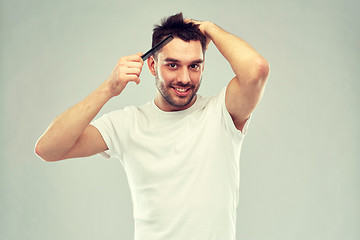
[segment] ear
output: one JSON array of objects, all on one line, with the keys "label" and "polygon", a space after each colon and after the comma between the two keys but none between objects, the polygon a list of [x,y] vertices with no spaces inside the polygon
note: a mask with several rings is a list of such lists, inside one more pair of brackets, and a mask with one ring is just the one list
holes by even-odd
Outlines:
[{"label": "ear", "polygon": [[147,59],[147,61],[149,70],[152,75],[155,76],[155,60],[153,55],[151,56]]}]

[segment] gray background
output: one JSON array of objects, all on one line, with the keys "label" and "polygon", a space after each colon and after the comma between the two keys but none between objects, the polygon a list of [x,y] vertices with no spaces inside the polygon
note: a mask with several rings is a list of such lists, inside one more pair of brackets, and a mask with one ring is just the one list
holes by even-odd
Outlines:
[{"label": "gray background", "polygon": [[[359,18],[356,14],[360,6],[357,0],[251,1],[164,1],[74,0],[54,1],[50,0],[10,1],[1,0],[1,54],[0,89],[1,99],[0,224],[0,238],[8,240],[56,239],[131,239],[133,235],[132,205],[125,175],[120,163],[117,159],[106,160],[98,156],[51,163],[44,162],[35,156],[33,149],[37,139],[56,116],[86,96],[107,78],[119,57],[141,51],[145,52],[150,46],[152,27],[163,17],[182,11],[186,17],[212,21],[251,43],[271,63],[271,73],[262,102],[256,110],[243,146],[241,165],[241,187],[238,214],[238,239],[256,240],[260,239],[275,240],[289,239],[324,240],[360,240],[360,210],[359,93]],[[228,64],[212,44],[208,50],[201,95],[211,95],[218,91],[234,76]],[[132,104],[138,105],[155,97],[154,81],[146,66],[142,72],[140,85],[130,84],[122,95],[110,101],[103,109],[100,114]]]}]

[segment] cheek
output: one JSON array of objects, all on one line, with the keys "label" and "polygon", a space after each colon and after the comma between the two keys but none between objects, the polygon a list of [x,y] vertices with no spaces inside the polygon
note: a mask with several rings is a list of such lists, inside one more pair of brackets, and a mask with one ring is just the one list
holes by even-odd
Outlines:
[{"label": "cheek", "polygon": [[191,76],[190,74],[192,82],[196,83],[196,84],[200,82],[201,81],[202,71],[200,71],[196,72],[191,73]]},{"label": "cheek", "polygon": [[155,71],[157,81],[161,83],[164,83],[163,73],[161,72],[163,72],[160,68],[156,68]]},{"label": "cheek", "polygon": [[169,82],[173,81],[176,77],[176,73],[174,71],[170,71],[165,68],[160,68],[159,71],[159,78],[160,78],[162,82]]}]

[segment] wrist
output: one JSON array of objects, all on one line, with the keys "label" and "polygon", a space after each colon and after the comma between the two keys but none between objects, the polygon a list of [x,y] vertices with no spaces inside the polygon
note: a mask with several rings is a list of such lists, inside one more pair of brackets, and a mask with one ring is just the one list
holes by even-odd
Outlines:
[{"label": "wrist", "polygon": [[104,82],[95,90],[96,94],[100,96],[100,97],[105,99],[107,101],[111,99],[114,95],[112,91],[111,92],[111,88],[107,82],[106,80],[105,82]]},{"label": "wrist", "polygon": [[218,26],[212,22],[205,22],[204,27],[204,32],[205,36],[211,39],[212,36],[214,31]]}]

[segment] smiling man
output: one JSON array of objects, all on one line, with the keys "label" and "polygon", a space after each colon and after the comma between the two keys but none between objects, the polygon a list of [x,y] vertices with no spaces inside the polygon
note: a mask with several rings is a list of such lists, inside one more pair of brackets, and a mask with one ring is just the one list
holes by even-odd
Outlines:
[{"label": "smiling man", "polygon": [[187,42],[179,38],[176,38],[162,49],[163,50],[154,57],[150,58],[148,62],[149,68],[152,74],[155,75],[158,94],[155,100],[155,104],[164,111],[172,111],[183,110],[191,106],[196,101],[196,94],[199,88],[204,67],[204,56],[202,51],[202,47],[199,41],[191,40]]},{"label": "smiling man", "polygon": [[[241,147],[251,115],[261,98],[269,70],[267,61],[242,39],[225,31],[213,23],[186,19],[180,13],[166,19],[153,30],[153,47],[171,33],[175,38],[147,60],[149,69],[156,79],[157,94],[154,100],[139,106],[132,106],[106,114],[97,120],[92,121],[105,103],[122,92],[129,81],[139,83],[141,70],[143,66],[142,53],[120,58],[109,78],[85,99],[57,117],[37,142],[35,152],[46,161],[56,161],[64,159],[89,156],[99,153],[106,157],[119,158],[127,174],[133,202],[136,240],[158,240],[162,239],[181,240],[187,239],[202,240],[236,240],[236,211],[239,193],[239,163]],[[209,97],[199,96],[197,92],[200,86],[204,69],[204,58],[206,49],[211,40],[230,64],[235,74],[234,78],[229,81],[224,80],[224,88],[216,95]],[[221,79],[207,79],[207,81],[221,81]]]}]

